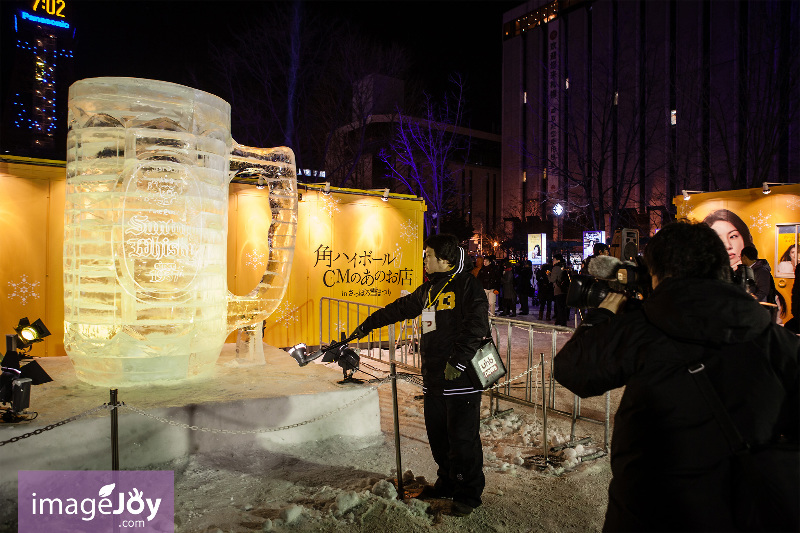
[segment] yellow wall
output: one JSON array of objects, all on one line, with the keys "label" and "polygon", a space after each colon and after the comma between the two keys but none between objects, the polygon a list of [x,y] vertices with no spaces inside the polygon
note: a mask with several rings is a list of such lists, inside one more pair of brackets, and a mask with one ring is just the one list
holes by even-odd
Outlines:
[{"label": "yellow wall", "polygon": [[[380,197],[341,193],[334,189],[328,196],[317,190],[304,191],[299,205],[298,230],[292,273],[285,299],[266,323],[265,342],[283,348],[301,342],[315,344],[319,343],[320,298],[328,297],[381,306],[385,305],[400,296],[402,290],[413,291],[422,281],[422,236],[424,203],[411,197],[391,198],[385,203]],[[334,325],[341,324],[339,330],[352,329],[365,318],[363,312],[357,317],[353,309],[349,320],[342,314],[332,318]],[[323,312],[323,331],[327,333],[327,306]],[[248,286],[239,288],[243,293]]]},{"label": "yellow wall", "polygon": [[800,185],[771,186],[771,194],[764,195],[761,188],[697,194],[690,195],[689,200],[684,200],[683,196],[674,197],[673,203],[677,206],[678,219],[701,221],[712,212],[718,209],[728,209],[740,217],[747,225],[759,254],[759,258],[766,259],[771,268],[777,288],[786,301],[787,307],[784,322],[790,320],[791,289],[795,281],[794,274],[783,274],[776,272],[778,261],[786,248],[785,237],[778,238],[778,224],[800,224]]},{"label": "yellow wall", "polygon": [[[392,198],[387,203],[362,191],[333,190],[329,196],[314,190],[302,191],[303,198],[299,204],[297,238],[293,266],[286,296],[266,325],[265,342],[283,348],[301,342],[316,344],[319,339],[319,299],[324,296],[383,306],[398,297],[403,289],[411,291],[422,282],[422,235],[424,203],[409,196]],[[11,334],[21,317],[27,316],[31,322],[40,317],[53,335],[32,346],[33,356],[63,356],[63,254],[65,171],[63,162],[2,156],[0,164],[0,276],[0,335]],[[243,295],[253,289],[263,273],[260,262],[266,256],[270,211],[267,190],[233,183],[229,200],[228,285],[232,293]],[[348,275],[348,282],[341,282],[338,274]],[[354,314],[350,319],[351,327],[358,325]],[[345,317],[337,317],[344,327]]]},{"label": "yellow wall", "polygon": [[[31,323],[40,317],[52,334],[43,342],[32,345],[31,355],[48,356],[65,355],[63,344],[63,238],[65,178],[64,162],[33,160],[4,156],[0,161],[0,220],[0,303],[0,335],[12,334],[21,317],[28,317]],[[4,336],[1,353],[5,353]]]}]

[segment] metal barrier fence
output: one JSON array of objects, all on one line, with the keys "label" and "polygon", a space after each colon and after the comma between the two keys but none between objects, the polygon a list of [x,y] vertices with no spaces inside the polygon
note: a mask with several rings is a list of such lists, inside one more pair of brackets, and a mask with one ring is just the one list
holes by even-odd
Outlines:
[{"label": "metal barrier fence", "polygon": [[[507,374],[496,387],[487,392],[491,416],[499,411],[499,400],[535,408],[542,407],[545,427],[547,412],[571,418],[570,442],[575,441],[578,421],[602,425],[604,429],[603,450],[608,452],[610,432],[610,391],[601,397],[582,400],[559,385],[553,377],[552,364],[559,347],[559,334],[566,340],[576,329],[501,317],[489,317],[493,337],[506,366]],[[397,335],[390,334],[389,327],[372,331],[365,341],[358,341],[355,346],[360,354],[365,348],[368,358],[389,363],[389,350],[395,349],[395,363],[419,373],[421,365],[419,342],[421,331],[416,319],[402,322],[395,329]],[[320,346],[352,332],[366,317],[381,307],[345,300],[323,297],[320,301]],[[519,381],[521,375],[524,381]]]}]

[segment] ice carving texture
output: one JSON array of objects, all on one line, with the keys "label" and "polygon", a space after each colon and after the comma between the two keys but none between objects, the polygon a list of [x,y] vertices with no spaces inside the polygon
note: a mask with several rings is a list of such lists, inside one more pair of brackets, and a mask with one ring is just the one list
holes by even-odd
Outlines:
[{"label": "ice carving texture", "polygon": [[[131,78],[97,78],[78,81],[70,88],[64,247],[65,347],[81,380],[98,386],[122,386],[188,379],[211,375],[225,339],[234,329],[263,320],[277,307],[285,291],[292,260],[297,216],[296,172],[293,153],[288,148],[258,149],[237,146],[231,163],[230,105],[216,96],[172,83]],[[262,174],[270,188],[272,220],[266,229],[271,245],[261,283],[246,297],[234,297],[226,288],[228,185],[235,172],[246,168]]]}]

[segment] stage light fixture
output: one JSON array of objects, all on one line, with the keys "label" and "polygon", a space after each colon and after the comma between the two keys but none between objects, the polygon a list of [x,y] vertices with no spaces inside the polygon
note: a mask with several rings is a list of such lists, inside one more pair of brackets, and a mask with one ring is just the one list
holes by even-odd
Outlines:
[{"label": "stage light fixture", "polygon": [[770,188],[770,186],[779,186],[797,184],[795,183],[790,183],[770,182],[763,182],[762,187],[762,192],[764,195],[768,195],[772,192]]},{"label": "stage light fixture", "polygon": [[388,202],[390,190],[387,187],[384,191],[383,195],[381,199],[385,202]]},{"label": "stage light fixture", "polygon": [[700,194],[704,192],[705,191],[686,190],[682,190],[683,199],[687,202],[690,198],[690,194]]},{"label": "stage light fixture", "polygon": [[41,319],[37,319],[32,325],[27,317],[23,317],[14,329],[17,335],[17,348],[24,350],[34,343],[41,342],[46,337],[51,334]]},{"label": "stage light fixture", "polygon": [[349,347],[348,343],[356,337],[348,337],[343,333],[341,333],[342,340],[338,342],[332,341],[328,346],[323,346],[312,354],[308,354],[307,344],[299,343],[287,350],[290,356],[296,360],[300,366],[304,366],[313,361],[323,356],[322,362],[328,363],[333,362],[337,363],[342,369],[344,378],[340,383],[361,383],[360,380],[353,378],[353,374],[359,369],[360,357],[355,350]]},{"label": "stage light fixture", "polygon": [[323,194],[328,195],[330,194],[331,187],[330,182],[325,182],[324,185],[323,190]]}]

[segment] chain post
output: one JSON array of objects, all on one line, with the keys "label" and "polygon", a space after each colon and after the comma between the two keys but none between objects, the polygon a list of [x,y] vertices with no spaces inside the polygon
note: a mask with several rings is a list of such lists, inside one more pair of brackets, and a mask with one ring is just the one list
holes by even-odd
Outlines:
[{"label": "chain post", "polygon": [[396,363],[395,359],[394,324],[390,324],[388,329],[390,341],[389,349],[390,363],[390,369],[392,388],[393,412],[394,435],[396,454],[397,482],[398,499],[403,500],[404,489],[403,484],[403,476],[401,456],[398,405]]},{"label": "chain post", "polygon": [[118,389],[110,389],[110,401],[109,403],[111,407],[111,443],[112,465],[112,470],[116,471],[119,470],[119,450],[118,427],[118,408],[117,410],[118,403],[117,399]]}]

